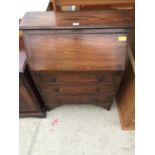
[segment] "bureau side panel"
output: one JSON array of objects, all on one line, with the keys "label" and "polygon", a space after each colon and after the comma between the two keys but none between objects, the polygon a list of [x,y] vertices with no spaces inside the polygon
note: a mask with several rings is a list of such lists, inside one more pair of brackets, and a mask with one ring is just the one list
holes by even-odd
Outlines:
[{"label": "bureau side panel", "polygon": [[41,103],[40,96],[36,96],[37,94],[34,89],[33,89],[31,84],[29,80],[27,78],[27,73],[20,73],[19,90],[19,111],[20,117],[32,116],[36,116],[41,117],[45,116],[45,114],[41,108]]}]

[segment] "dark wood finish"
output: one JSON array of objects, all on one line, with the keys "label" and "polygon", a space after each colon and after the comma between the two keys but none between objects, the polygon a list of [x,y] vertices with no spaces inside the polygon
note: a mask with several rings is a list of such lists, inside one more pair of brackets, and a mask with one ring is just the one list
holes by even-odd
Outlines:
[{"label": "dark wood finish", "polygon": [[[130,18],[130,11],[98,11],[94,12],[56,13],[52,12],[44,13],[46,12],[31,13],[27,13],[24,17],[20,25],[20,29],[22,29],[24,33],[24,42],[26,49],[28,61],[28,65],[34,82],[43,99],[48,110],[58,105],[76,103],[82,103],[80,104],[89,103],[99,105],[109,110],[116,92],[118,88],[124,72],[125,66],[128,35],[128,31],[132,26],[132,21]],[[71,26],[75,22],[79,22],[80,26]]]},{"label": "dark wood finish", "polygon": [[93,11],[98,10],[132,10],[134,6],[134,4],[103,4],[105,5],[101,4],[103,5],[80,5],[79,8],[77,7],[79,6],[75,7],[81,11],[90,11],[95,10]]},{"label": "dark wood finish", "polygon": [[19,31],[19,51],[25,51],[23,37],[23,33],[20,29]]},{"label": "dark wood finish", "polygon": [[51,11],[54,10],[53,7],[53,3],[54,2],[50,1],[47,8],[47,11]]},{"label": "dark wood finish", "polygon": [[119,79],[122,77],[123,71],[103,71],[105,72],[98,71],[100,72],[94,71],[58,71],[60,72],[52,71],[53,72],[49,71],[44,72],[32,71],[31,69],[31,74],[35,81],[35,82],[39,83],[54,84],[64,84],[62,83],[73,84],[82,83],[82,84],[86,83],[91,84],[99,84],[112,83],[116,83],[121,80]]},{"label": "dark wood finish", "polygon": [[58,106],[65,104],[93,104],[99,106],[101,106],[108,110],[110,110],[111,105],[113,101],[113,96],[109,95],[103,95],[105,96],[97,95],[78,95],[62,96],[56,96],[52,97],[47,95],[44,99],[45,99],[45,105],[48,111],[49,110],[50,110],[55,107]]},{"label": "dark wood finish", "polygon": [[[23,33],[20,29],[19,31],[19,51],[23,51],[24,52],[25,51],[23,39]],[[21,19],[19,19],[19,24],[21,21]]]},{"label": "dark wood finish", "polygon": [[133,4],[134,2],[134,0],[81,0],[83,1],[79,0],[55,0],[53,1],[57,4],[55,5],[89,5],[87,4],[91,5],[95,5],[108,4]]},{"label": "dark wood finish", "polygon": [[[106,72],[84,72],[86,71],[80,72],[33,72],[35,71],[31,72],[31,73],[34,80],[38,89],[41,94],[44,101],[47,106],[50,105],[50,107],[55,106],[59,104],[70,103],[94,103],[94,104],[109,108],[112,103],[116,91],[117,91],[123,72],[123,71],[118,72],[118,71],[111,72],[104,71]],[[56,101],[61,99],[61,102]],[[99,100],[97,101],[95,103],[95,100]],[[72,97],[73,95],[73,99],[71,99]],[[107,104],[102,104],[105,103]]]},{"label": "dark wood finish", "polygon": [[[118,92],[116,96],[116,100],[118,105],[118,108],[120,119],[122,129],[127,130],[134,130],[135,128],[135,74],[135,59],[134,61],[135,53],[135,30],[134,28],[130,30],[129,36],[129,40],[128,53],[128,57],[126,65],[125,75],[119,89],[118,88]],[[132,17],[134,21],[135,15],[135,9],[133,9],[132,13]]]},{"label": "dark wood finish", "polygon": [[24,52],[20,52],[19,55],[19,116],[22,117],[31,116],[44,117],[45,115],[45,114],[41,108],[41,98],[39,97],[37,92],[36,92],[33,84],[26,69],[26,56]]},{"label": "dark wood finish", "polygon": [[[62,72],[63,71],[55,72],[39,72],[31,71],[31,74],[40,93],[46,105],[50,104],[50,108],[52,103],[54,107],[55,106],[58,105],[59,101],[55,103],[56,99],[55,97],[60,98],[64,96],[65,96],[68,100],[63,99],[60,103],[75,103],[79,102],[84,103],[80,99],[80,95],[81,96],[87,100],[88,99],[86,103],[92,103],[105,107],[108,105],[108,109],[109,109],[114,97],[116,91],[117,91],[123,72],[124,71],[113,71],[97,72],[91,71],[93,72],[84,72],[86,71],[81,72],[73,71],[75,72],[70,71],[70,72],[66,71]],[[93,99],[89,98],[87,98],[93,95],[95,99],[96,98],[102,98],[98,101],[101,101],[95,103]],[[75,96],[73,102],[68,99],[69,97],[74,96]],[[110,98],[105,98],[107,96]],[[67,102],[62,102],[65,101]],[[105,103],[107,104],[102,104]]]},{"label": "dark wood finish", "polygon": [[84,95],[92,95],[96,94],[99,95],[106,94],[108,93],[113,95],[115,91],[116,87],[115,87],[111,84],[98,85],[96,84],[70,84],[66,85],[68,84],[59,85],[55,84],[56,85],[44,84],[40,84],[41,90],[42,88],[42,95],[46,95],[48,94],[52,96],[61,95],[77,95],[75,94]]},{"label": "dark wood finish", "polygon": [[56,11],[57,10],[56,5],[56,1],[55,0],[51,1],[53,2],[53,10]]},{"label": "dark wood finish", "polygon": [[[111,11],[107,10],[103,11],[96,11],[70,12],[44,12],[30,12],[26,13],[22,20],[20,24],[20,29],[24,30],[25,29],[69,29],[74,28],[72,29],[87,28],[130,28],[132,27],[134,23],[133,24],[132,18],[130,18],[132,12],[130,11],[116,10]],[[74,21],[75,22],[79,22],[81,24],[78,26],[73,26]]]},{"label": "dark wood finish", "polygon": [[25,34],[25,43],[27,47],[29,65],[33,71],[43,71],[49,69],[53,71],[81,71],[88,70],[86,71],[95,70],[124,70],[125,59],[126,55],[126,42],[119,42],[118,39],[121,36],[128,36],[124,33],[114,34],[104,34],[100,31],[99,34],[85,34],[80,31],[75,34],[71,32],[64,34],[44,34],[47,33],[43,31],[44,35],[35,33],[31,34]]},{"label": "dark wood finish", "polygon": [[116,96],[116,100],[117,102],[118,108],[121,124],[122,129],[127,130],[134,130],[135,126],[135,77],[133,69],[131,63],[130,58],[128,57],[126,66],[125,75],[121,83]]},{"label": "dark wood finish", "polygon": [[91,10],[107,9],[132,9],[134,7],[135,1],[136,0],[53,0],[53,6],[55,11],[60,11],[61,9],[61,7],[66,6],[70,6],[75,5],[76,7],[77,8],[82,11],[83,10],[89,10],[93,11]]},{"label": "dark wood finish", "polygon": [[[129,37],[129,45],[131,49],[133,57],[135,58],[135,28],[133,28],[130,30]],[[135,20],[135,7],[132,11],[132,18],[134,22]]]},{"label": "dark wood finish", "polygon": [[134,28],[132,29],[131,30],[129,34],[129,43],[132,53],[132,54],[135,59],[135,29]]}]

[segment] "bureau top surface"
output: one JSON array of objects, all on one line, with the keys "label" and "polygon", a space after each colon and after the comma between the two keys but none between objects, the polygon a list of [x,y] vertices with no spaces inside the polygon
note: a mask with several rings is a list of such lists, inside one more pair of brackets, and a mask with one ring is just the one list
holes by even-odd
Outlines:
[{"label": "bureau top surface", "polygon": [[62,29],[91,28],[130,28],[134,26],[134,22],[132,19],[132,12],[128,10],[105,10],[103,11],[92,11],[72,12],[52,12],[54,11],[46,12],[28,12],[24,15],[23,19],[20,24],[20,29]]}]

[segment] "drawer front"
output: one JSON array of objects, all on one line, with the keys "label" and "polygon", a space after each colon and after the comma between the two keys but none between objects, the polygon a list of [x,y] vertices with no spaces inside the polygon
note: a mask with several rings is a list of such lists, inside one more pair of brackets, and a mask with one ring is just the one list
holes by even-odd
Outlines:
[{"label": "drawer front", "polygon": [[108,71],[106,72],[31,72],[32,76],[41,95],[48,110],[49,110],[53,107],[60,105],[67,104],[95,104],[100,105],[108,109],[112,103],[116,90],[120,82],[123,72],[112,71]]},{"label": "drawer front", "polygon": [[78,95],[74,96],[57,96],[53,97],[49,96],[46,96],[47,101],[46,104],[47,108],[49,106],[55,106],[65,104],[97,104],[101,105],[108,104],[108,105],[112,104],[113,98],[115,96],[109,95],[90,95],[92,96],[86,95]]},{"label": "drawer front", "polygon": [[105,83],[114,84],[119,82],[122,76],[123,72],[121,71],[106,71],[104,72],[33,72],[31,73],[33,78],[36,83],[56,84],[73,83],[71,84],[82,83]]},{"label": "drawer front", "polygon": [[39,87],[40,91],[41,89],[41,94],[46,97],[47,96],[64,95],[86,95],[103,94],[114,94],[116,87],[116,85],[109,84],[101,85],[97,84],[99,85],[88,85],[82,84],[84,85],[79,84],[75,84],[59,85],[52,85],[43,84],[39,85]]},{"label": "drawer front", "polygon": [[[27,51],[28,63],[32,71],[72,71],[91,71],[98,70],[96,71],[111,70],[124,70],[125,64],[126,53],[127,39],[127,34],[123,33],[117,34],[111,33],[107,34],[103,33],[96,33],[95,31],[90,33],[84,33],[81,29],[77,33],[73,33],[73,31],[67,32],[69,33],[64,33],[60,30],[59,32],[55,32],[48,30],[50,31],[40,31],[40,33],[35,31],[31,34],[25,34],[24,37],[25,44]],[[125,38],[122,42],[119,38],[122,37]]]}]

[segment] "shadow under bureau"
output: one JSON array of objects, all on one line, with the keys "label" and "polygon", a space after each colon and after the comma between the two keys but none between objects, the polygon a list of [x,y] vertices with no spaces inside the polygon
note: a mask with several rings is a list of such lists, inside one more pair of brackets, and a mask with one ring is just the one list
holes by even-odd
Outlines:
[{"label": "shadow under bureau", "polygon": [[126,55],[128,40],[128,33],[133,24],[133,23],[130,17],[130,11],[113,11],[94,11],[72,12],[27,12],[20,24],[20,28],[23,32],[24,38],[24,45],[26,50],[28,61],[28,65],[30,73],[47,109],[49,110],[58,105],[75,103],[82,104],[89,103],[101,106],[109,110],[123,75],[125,68]]}]

